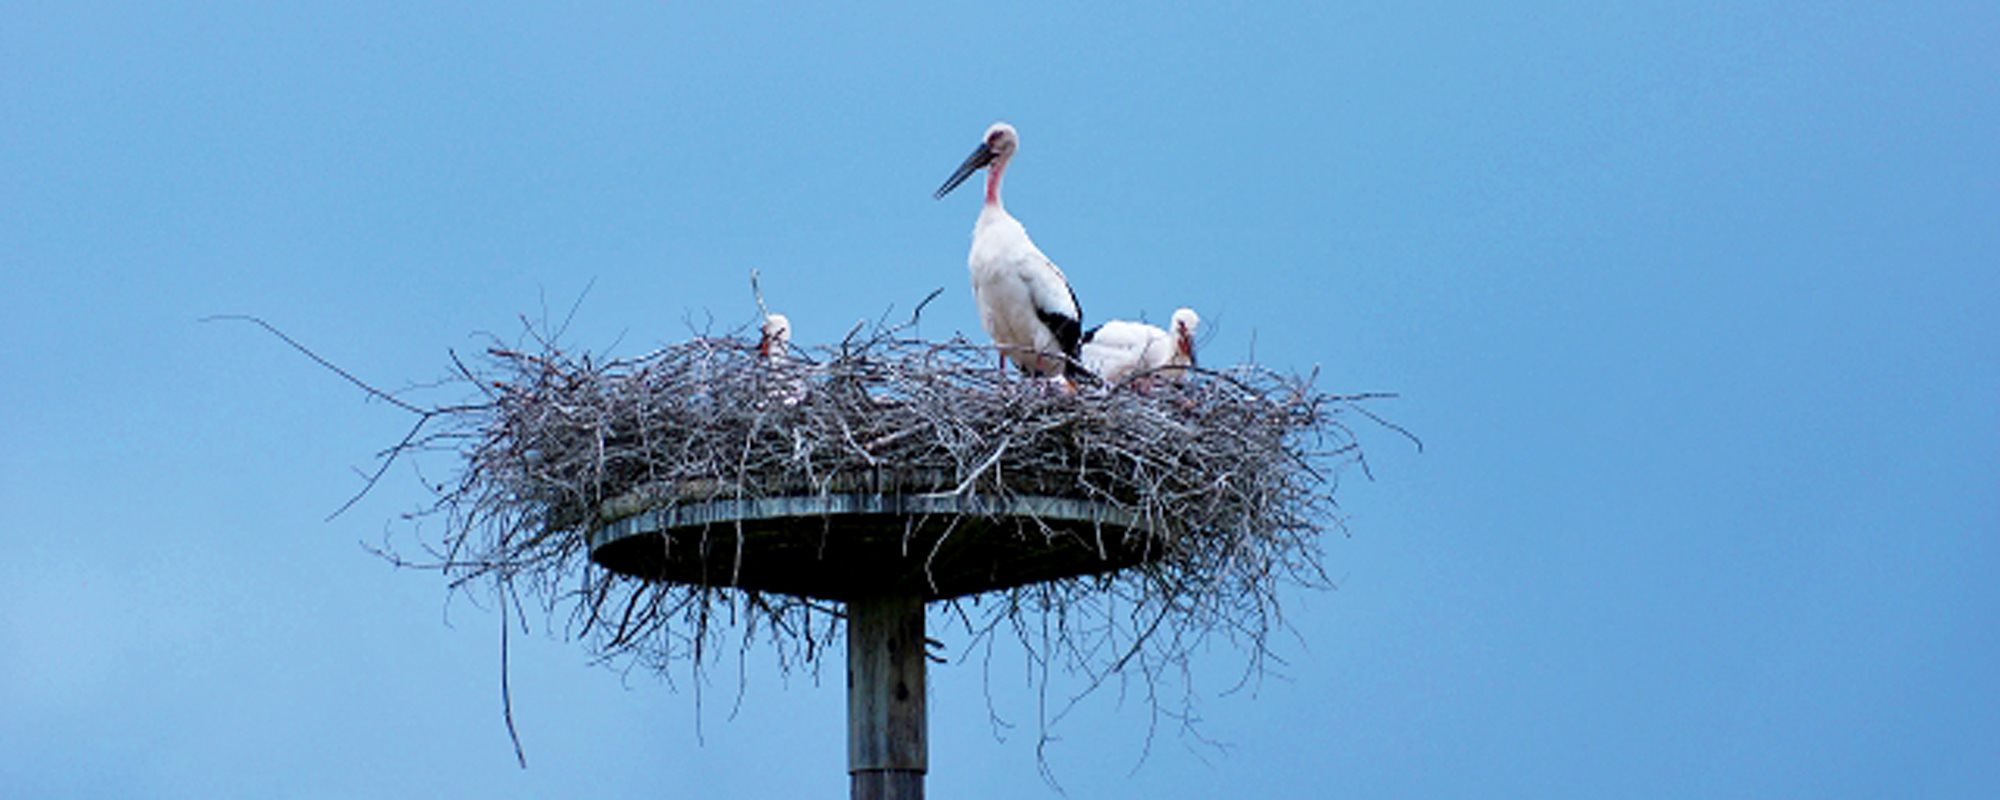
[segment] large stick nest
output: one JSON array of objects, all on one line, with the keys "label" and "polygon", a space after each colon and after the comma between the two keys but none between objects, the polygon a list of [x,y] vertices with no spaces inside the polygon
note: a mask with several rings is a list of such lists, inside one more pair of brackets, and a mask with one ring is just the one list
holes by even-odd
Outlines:
[{"label": "large stick nest", "polygon": [[742,336],[699,336],[636,358],[604,360],[570,354],[533,335],[526,346],[495,346],[457,373],[482,388],[484,402],[433,410],[405,447],[446,444],[464,458],[460,479],[442,489],[436,509],[449,523],[426,547],[455,588],[490,580],[507,604],[534,596],[604,659],[660,669],[684,658],[702,664],[728,630],[775,645],[782,666],[809,662],[840,633],[840,608],[807,598],[694,583],[652,582],[618,574],[589,563],[584,533],[634,498],[799,496],[892,485],[895,491],[1052,495],[1099,501],[1143,522],[1125,532],[1150,554],[1144,564],[1112,573],[1029,584],[951,603],[974,643],[1011,630],[1040,668],[1084,673],[1093,687],[1107,677],[1184,670],[1191,650],[1215,634],[1243,646],[1253,664],[1263,664],[1267,636],[1282,626],[1278,591],[1285,583],[1324,588],[1320,539],[1342,529],[1333,494],[1344,467],[1362,463],[1351,420],[1387,425],[1357,403],[1373,396],[1322,393],[1308,376],[1286,376],[1253,363],[1117,388],[1087,383],[1073,394],[997,369],[995,350],[959,339],[930,343],[879,327],[873,334],[768,360]]}]

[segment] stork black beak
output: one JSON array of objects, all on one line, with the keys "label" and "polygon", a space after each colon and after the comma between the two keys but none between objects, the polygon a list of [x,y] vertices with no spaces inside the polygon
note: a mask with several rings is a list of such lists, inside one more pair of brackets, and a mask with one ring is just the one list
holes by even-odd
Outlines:
[{"label": "stork black beak", "polygon": [[950,177],[935,193],[934,198],[940,199],[958,186],[979,169],[989,164],[994,159],[995,153],[989,145],[982,143],[972,152]]}]

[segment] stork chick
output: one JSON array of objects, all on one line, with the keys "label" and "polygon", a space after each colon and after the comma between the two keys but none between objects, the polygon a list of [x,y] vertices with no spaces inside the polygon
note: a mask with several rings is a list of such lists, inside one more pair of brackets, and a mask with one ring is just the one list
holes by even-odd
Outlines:
[{"label": "stork chick", "polygon": [[791,326],[787,317],[777,313],[768,313],[761,328],[761,336],[757,349],[758,355],[764,366],[774,374],[774,383],[768,391],[770,397],[787,406],[796,405],[806,397],[805,377],[795,371],[799,368],[792,364],[788,351],[791,334]]},{"label": "stork chick", "polygon": [[791,334],[791,326],[787,317],[777,313],[767,313],[761,328],[761,336],[758,348],[759,357],[774,363],[781,362],[785,359]]},{"label": "stork chick", "polygon": [[1200,318],[1191,308],[1182,307],[1173,313],[1169,331],[1144,323],[1121,320],[1109,321],[1084,334],[1081,350],[1081,363],[1107,383],[1115,385],[1156,376],[1175,381],[1183,380],[1188,368],[1196,366],[1195,334]]}]

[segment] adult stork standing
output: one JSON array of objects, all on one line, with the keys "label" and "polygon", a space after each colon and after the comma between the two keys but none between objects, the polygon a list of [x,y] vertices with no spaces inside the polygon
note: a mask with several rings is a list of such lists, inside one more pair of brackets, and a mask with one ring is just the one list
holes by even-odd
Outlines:
[{"label": "adult stork standing", "polygon": [[1013,126],[999,121],[988,128],[982,142],[935,193],[939,200],[982,167],[988,170],[984,204],[975,224],[968,261],[972,286],[983,326],[1004,357],[1028,374],[1044,376],[1071,376],[1080,353],[1083,313],[1063,272],[1034,245],[1021,223],[1006,211],[1001,199],[1001,176],[1018,147],[1019,137]]},{"label": "adult stork standing", "polygon": [[1081,362],[1107,383],[1116,384],[1154,375],[1177,381],[1184,379],[1188,368],[1196,366],[1195,333],[1199,324],[1199,316],[1190,308],[1182,307],[1173,313],[1169,331],[1148,324],[1123,320],[1111,320],[1085,333],[1081,350]]}]

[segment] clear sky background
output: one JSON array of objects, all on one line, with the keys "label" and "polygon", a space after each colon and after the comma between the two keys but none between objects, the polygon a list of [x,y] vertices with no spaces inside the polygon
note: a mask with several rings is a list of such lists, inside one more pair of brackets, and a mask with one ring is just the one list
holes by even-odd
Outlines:
[{"label": "clear sky background", "polygon": [[[569,342],[623,355],[687,336],[686,319],[750,324],[749,269],[808,344],[944,286],[922,333],[978,332],[963,263],[978,192],[930,196],[996,118],[1023,134],[1005,199],[1072,281],[1090,321],[1201,309],[1207,361],[1321,370],[1322,389],[1402,393],[1376,409],[1422,435],[1425,453],[1384,432],[1364,432],[1376,479],[1342,484],[1352,536],[1324,542],[1338,592],[1291,593],[1283,675],[1227,696],[1240,653],[1202,656],[1205,729],[1226,754],[1165,730],[1147,747],[1144,705],[1100,694],[1056,729],[1048,764],[1072,796],[1992,797],[2000,791],[2000,5],[1963,3],[1274,5],[1205,9],[986,3],[948,8],[413,6],[409,4],[6,4],[0,29],[0,562],[0,783],[8,797],[830,797],[846,792],[841,670],[780,677],[765,658],[696,683],[591,667],[582,646],[543,633],[514,639],[515,710],[532,768],[517,769],[499,715],[497,614],[447,597],[436,575],[394,570],[364,551],[425,498],[409,468],[342,517],[325,520],[408,421],[250,327],[195,321],[216,312],[262,315],[360,375],[393,387],[444,375],[449,351],[585,296]],[[1036,770],[1033,703],[1017,666],[933,668],[930,789],[935,797],[1054,797]],[[1013,729],[989,724],[985,695]]]}]

